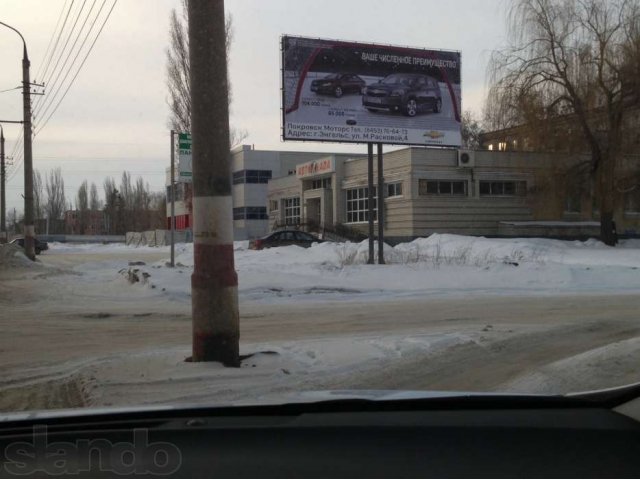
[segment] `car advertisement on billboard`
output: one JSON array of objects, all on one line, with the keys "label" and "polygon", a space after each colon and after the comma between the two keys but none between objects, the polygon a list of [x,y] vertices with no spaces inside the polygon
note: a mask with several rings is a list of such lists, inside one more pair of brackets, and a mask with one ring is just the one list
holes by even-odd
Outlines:
[{"label": "car advertisement on billboard", "polygon": [[461,145],[461,75],[460,52],[422,49],[287,36],[282,38],[282,90],[283,140],[371,143],[456,147]]}]

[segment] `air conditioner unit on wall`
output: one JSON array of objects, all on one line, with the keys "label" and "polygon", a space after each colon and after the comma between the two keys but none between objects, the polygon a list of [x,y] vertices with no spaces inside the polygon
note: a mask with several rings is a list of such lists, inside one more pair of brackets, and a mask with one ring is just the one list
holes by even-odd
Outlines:
[{"label": "air conditioner unit on wall", "polygon": [[475,152],[472,150],[458,150],[457,155],[457,161],[458,167],[463,168],[471,168],[475,167]]}]

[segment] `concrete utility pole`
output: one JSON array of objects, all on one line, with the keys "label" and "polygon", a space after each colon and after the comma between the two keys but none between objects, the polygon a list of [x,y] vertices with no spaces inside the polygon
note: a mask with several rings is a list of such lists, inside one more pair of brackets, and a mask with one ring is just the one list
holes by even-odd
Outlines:
[{"label": "concrete utility pole", "polygon": [[232,209],[232,196],[229,161],[230,149],[224,4],[224,0],[189,0],[188,5],[190,65],[191,70],[193,202],[194,270],[192,281],[193,361],[218,361],[227,366],[239,366],[239,325],[237,276],[234,265]]},{"label": "concrete utility pole", "polygon": [[23,70],[23,110],[24,132],[24,188],[25,212],[24,223],[25,253],[31,260],[35,260],[36,256],[35,251],[35,241],[33,183],[32,139],[31,109],[30,90],[30,76],[29,71],[30,63],[27,52],[26,43],[24,43],[23,58],[22,62]]},{"label": "concrete utility pole", "polygon": [[34,216],[33,181],[32,144],[31,110],[30,91],[31,88],[29,71],[30,63],[28,56],[26,43],[23,36],[19,31],[7,24],[0,22],[0,24],[12,30],[18,34],[22,40],[23,44],[23,57],[22,62],[23,84],[23,116],[24,138],[24,198],[25,202],[24,225],[24,233],[25,253],[28,258],[35,261],[35,239]]},{"label": "concrete utility pole", "polygon": [[8,238],[6,228],[6,181],[5,154],[5,141],[2,124],[0,127],[0,186],[1,190],[0,195],[0,236],[1,234],[0,243],[8,241]]}]

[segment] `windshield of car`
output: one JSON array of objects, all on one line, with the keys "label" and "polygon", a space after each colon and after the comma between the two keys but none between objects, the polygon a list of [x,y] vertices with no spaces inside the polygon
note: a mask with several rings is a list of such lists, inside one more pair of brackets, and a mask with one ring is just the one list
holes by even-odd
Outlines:
[{"label": "windshield of car", "polygon": [[[137,0],[133,1],[3,0],[0,17],[0,120],[5,174],[0,232],[0,412],[70,408],[281,403],[373,394],[380,391],[562,394],[615,387],[640,381],[640,148],[638,117],[638,2],[475,1],[402,0],[398,2],[342,2]],[[550,48],[549,27],[562,45]],[[594,17],[615,23],[604,28]],[[346,76],[350,81],[322,84]],[[553,25],[535,23],[553,17]]]},{"label": "windshield of car", "polygon": [[384,84],[397,85],[410,86],[415,82],[415,78],[413,77],[401,75],[390,75],[380,82]]}]

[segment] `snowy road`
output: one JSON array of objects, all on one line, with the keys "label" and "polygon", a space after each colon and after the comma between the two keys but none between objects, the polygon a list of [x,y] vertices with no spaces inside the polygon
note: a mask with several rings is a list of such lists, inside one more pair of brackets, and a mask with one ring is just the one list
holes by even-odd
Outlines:
[{"label": "snowy road", "polygon": [[[497,390],[548,393],[600,388],[640,381],[640,296],[633,294],[494,295],[490,294],[398,297],[395,293],[373,302],[366,299],[345,301],[339,296],[321,296],[305,302],[297,295],[274,302],[241,301],[241,353],[267,352],[247,359],[241,369],[224,369],[214,364],[190,364],[183,361],[190,352],[190,301],[179,292],[161,291],[162,280],[155,289],[129,283],[117,272],[131,261],[142,261],[159,272],[166,251],[121,248],[117,249],[54,249],[41,257],[41,265],[0,269],[0,363],[4,372],[0,381],[0,410],[88,405],[121,405],[147,403],[254,401],[314,390],[357,389],[460,390],[490,391]],[[276,255],[278,251],[238,253],[242,281],[243,255]],[[189,281],[190,270],[186,267],[171,273],[184,283]]]}]

